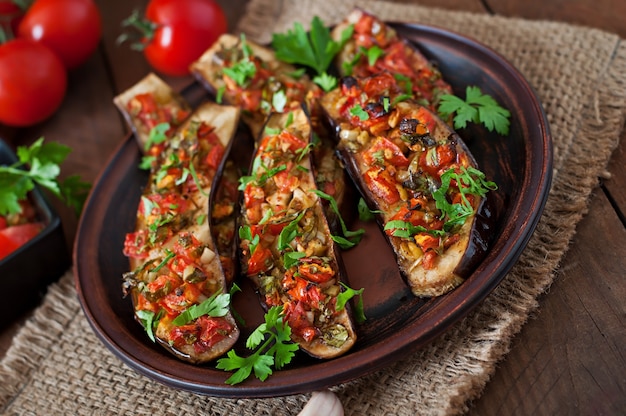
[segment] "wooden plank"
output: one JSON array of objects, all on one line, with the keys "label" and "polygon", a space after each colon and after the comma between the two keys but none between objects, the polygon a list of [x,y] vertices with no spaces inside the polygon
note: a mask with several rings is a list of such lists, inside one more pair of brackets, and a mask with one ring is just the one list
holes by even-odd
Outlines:
[{"label": "wooden plank", "polygon": [[614,0],[554,0],[550,1],[540,0],[493,0],[484,2],[493,12],[500,15],[520,17],[541,20],[552,20],[573,23],[598,28],[619,34],[622,38],[626,37],[626,2]]},{"label": "wooden plank", "polygon": [[485,391],[471,409],[470,415],[580,414],[618,414],[626,408],[626,357],[623,352],[626,341],[626,286],[623,279],[626,268],[626,229],[615,224],[619,221],[609,202],[601,190],[597,190],[593,195],[590,213],[579,223],[577,235],[558,272],[557,277],[547,294],[539,298],[540,306],[514,340],[511,351],[500,365]]}]

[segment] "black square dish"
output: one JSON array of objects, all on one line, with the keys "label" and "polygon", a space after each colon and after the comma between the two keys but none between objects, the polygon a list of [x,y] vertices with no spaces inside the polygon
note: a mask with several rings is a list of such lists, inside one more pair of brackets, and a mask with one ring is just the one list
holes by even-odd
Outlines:
[{"label": "black square dish", "polygon": [[[49,203],[39,188],[35,187],[29,194],[29,198],[37,213],[37,217],[44,225],[42,232],[0,261],[0,292],[4,295],[3,300],[0,304],[0,314],[3,318],[0,327],[7,326],[18,317],[38,304],[44,295],[48,285],[58,279],[69,267],[72,262],[67,248],[60,218]],[[13,150],[4,141],[0,140],[0,165],[10,165],[18,160]]]}]

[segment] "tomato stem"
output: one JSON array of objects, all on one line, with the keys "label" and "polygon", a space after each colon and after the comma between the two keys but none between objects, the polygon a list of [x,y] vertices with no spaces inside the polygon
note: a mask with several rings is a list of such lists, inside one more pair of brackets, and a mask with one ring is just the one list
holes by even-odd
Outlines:
[{"label": "tomato stem", "polygon": [[153,38],[158,25],[151,21],[141,17],[139,12],[136,8],[132,14],[121,23],[123,28],[130,28],[135,30],[140,33],[122,33],[117,39],[117,43],[121,44],[127,41],[131,41],[130,47],[134,50],[143,51]]}]

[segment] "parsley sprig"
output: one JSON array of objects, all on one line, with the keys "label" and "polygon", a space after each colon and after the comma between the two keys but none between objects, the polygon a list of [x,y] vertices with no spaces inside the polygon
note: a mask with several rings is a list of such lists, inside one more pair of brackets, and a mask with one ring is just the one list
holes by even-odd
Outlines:
[{"label": "parsley sprig", "polygon": [[333,59],[352,35],[354,29],[351,25],[343,31],[339,42],[332,39],[329,29],[317,15],[312,19],[310,31],[307,33],[300,22],[295,23],[293,28],[284,33],[273,33],[272,46],[278,59],[288,63],[302,65],[313,69],[317,76],[312,80],[325,90],[329,91],[336,87],[337,83],[336,77],[329,75],[327,71]]},{"label": "parsley sprig", "polygon": [[365,229],[358,229],[353,231],[348,229],[340,213],[336,200],[331,196],[320,190],[312,190],[319,197],[328,201],[332,210],[337,216],[339,220],[343,236],[332,235],[331,238],[343,249],[348,249],[357,245],[360,241],[365,233]]},{"label": "parsley sprig", "polygon": [[253,371],[258,380],[265,381],[273,372],[272,367],[279,370],[291,361],[299,347],[291,341],[291,329],[287,322],[283,322],[283,306],[273,306],[265,315],[265,322],[258,326],[251,334],[246,341],[246,347],[254,351],[251,355],[244,357],[239,356],[233,349],[228,352],[227,356],[218,360],[216,368],[228,371],[236,370],[225,382],[231,385],[240,383],[249,377]]},{"label": "parsley sprig", "polygon": [[445,119],[454,113],[454,129],[466,128],[468,122],[481,123],[490,131],[494,130],[501,135],[505,136],[509,134],[510,118],[510,112],[506,109],[500,106],[494,98],[487,94],[483,94],[479,87],[469,85],[466,89],[466,95],[465,100],[452,94],[445,94],[440,97],[440,103],[438,109],[439,114]]},{"label": "parsley sprig", "polygon": [[44,138],[40,138],[30,146],[21,146],[17,148],[18,162],[7,166],[0,166],[0,215],[20,213],[21,207],[19,202],[25,199],[28,193],[37,185],[49,191],[67,205],[73,209],[76,215],[80,214],[91,185],[80,180],[78,175],[70,176],[60,183],[58,177],[61,170],[59,165],[63,162],[71,151],[70,147],[54,142],[44,142]]}]

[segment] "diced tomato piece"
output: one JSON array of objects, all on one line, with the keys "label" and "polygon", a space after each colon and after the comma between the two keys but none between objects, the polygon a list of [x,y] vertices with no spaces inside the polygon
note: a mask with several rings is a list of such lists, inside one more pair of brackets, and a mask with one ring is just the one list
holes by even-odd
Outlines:
[{"label": "diced tomato piece", "polygon": [[142,293],[138,292],[135,302],[135,308],[137,311],[142,310],[153,311],[151,312],[157,313],[159,307],[156,303],[152,302],[149,301]]},{"label": "diced tomato piece", "polygon": [[435,251],[431,250],[430,250],[424,253],[424,255],[422,265],[424,269],[429,270],[433,268],[435,266],[438,255]]},{"label": "diced tomato piece", "polygon": [[288,322],[293,334],[304,339],[308,342],[312,341],[317,334],[317,330],[307,318],[305,305],[299,301],[295,301],[284,304],[284,313],[286,321]]},{"label": "diced tomato piece", "polygon": [[365,162],[370,166],[375,164],[382,157],[385,161],[396,167],[405,167],[409,165],[409,161],[398,146],[388,139],[379,136],[375,139],[373,144],[369,148],[363,155]]},{"label": "diced tomato piece", "polygon": [[424,124],[428,127],[429,132],[434,132],[438,123],[437,122],[433,116],[432,113],[425,109],[426,108],[421,107],[418,111],[416,117],[417,120]]},{"label": "diced tomato piece", "polygon": [[261,273],[269,269],[272,265],[271,260],[272,254],[269,248],[265,247],[261,244],[258,244],[248,261],[248,268],[247,272],[248,276],[253,276]]},{"label": "diced tomato piece", "polygon": [[390,205],[400,201],[400,196],[398,190],[395,185],[395,181],[386,170],[374,167],[367,170],[364,175],[364,180],[368,188],[374,195]]},{"label": "diced tomato piece", "polygon": [[424,233],[419,233],[414,237],[417,244],[424,252],[437,249],[440,245],[440,238]]},{"label": "diced tomato piece", "polygon": [[281,148],[285,149],[286,147],[290,152],[294,153],[298,150],[306,147],[308,143],[304,140],[296,136],[285,130],[278,134],[278,139],[281,144]]},{"label": "diced tomato piece", "polygon": [[5,217],[1,216],[0,217],[0,230],[7,228],[7,221]]},{"label": "diced tomato piece", "polygon": [[289,163],[286,169],[277,173],[273,177],[275,183],[278,189],[282,193],[291,192],[297,187],[299,183],[299,179],[291,172],[291,163]]},{"label": "diced tomato piece", "polygon": [[317,283],[321,283],[326,282],[333,278],[335,272],[329,264],[324,264],[321,259],[315,258],[301,258],[298,267],[298,273],[307,280]]},{"label": "diced tomato piece", "polygon": [[388,96],[390,91],[397,88],[397,82],[392,74],[388,72],[384,72],[373,76],[368,78],[363,88],[368,97]]},{"label": "diced tomato piece", "polygon": [[198,318],[196,324],[199,328],[198,342],[194,346],[196,352],[203,352],[210,348],[227,337],[229,333],[233,331],[233,327],[226,319],[219,317],[210,317],[205,315]]},{"label": "diced tomato piece", "polygon": [[218,146],[216,145],[211,148],[208,153],[205,159],[205,162],[208,167],[212,169],[217,170],[221,162],[225,152],[224,147],[220,145]]},{"label": "diced tomato piece", "polygon": [[147,287],[148,292],[157,296],[155,297],[161,297],[172,292],[175,289],[181,285],[182,280],[176,277],[169,274],[162,274],[153,281],[148,284]]}]

